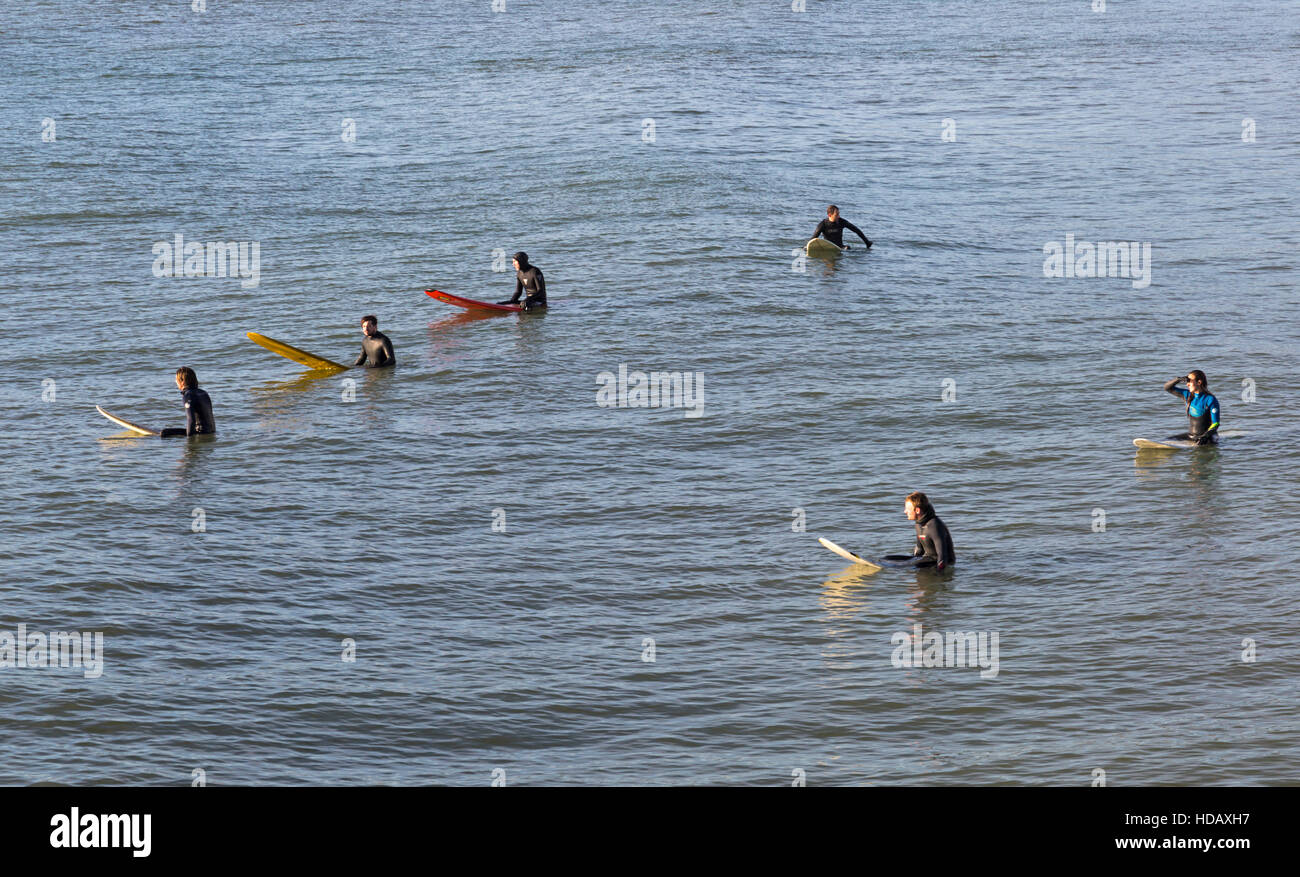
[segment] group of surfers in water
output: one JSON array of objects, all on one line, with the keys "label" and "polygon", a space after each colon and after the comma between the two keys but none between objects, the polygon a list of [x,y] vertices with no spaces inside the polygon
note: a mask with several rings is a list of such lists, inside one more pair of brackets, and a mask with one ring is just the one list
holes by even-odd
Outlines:
[{"label": "group of surfers in water", "polygon": [[[955,554],[950,533],[924,492],[917,491],[905,497],[904,512],[915,528],[916,542],[910,560],[913,566],[945,571],[955,563]],[[1190,441],[1198,445],[1217,444],[1219,429],[1219,402],[1210,392],[1205,373],[1197,368],[1164,383],[1164,390],[1184,400],[1189,430],[1168,437],[1173,440]],[[194,369],[181,366],[174,376],[186,410],[186,427],[161,430],[162,437],[210,435],[216,432],[211,400],[206,391],[200,388]],[[519,304],[522,311],[546,308],[546,285],[541,269],[530,263],[527,253],[520,251],[512,259],[516,282],[515,295],[497,304],[506,305]],[[353,367],[384,368],[395,366],[396,358],[391,340],[379,330],[377,316],[367,315],[361,319],[362,349],[353,363]],[[842,249],[850,249],[842,240],[845,229],[855,233],[869,249],[873,244],[859,228],[841,216],[837,206],[829,205],[825,219],[818,224],[813,238],[823,237]],[[906,556],[890,556],[897,561]]]}]

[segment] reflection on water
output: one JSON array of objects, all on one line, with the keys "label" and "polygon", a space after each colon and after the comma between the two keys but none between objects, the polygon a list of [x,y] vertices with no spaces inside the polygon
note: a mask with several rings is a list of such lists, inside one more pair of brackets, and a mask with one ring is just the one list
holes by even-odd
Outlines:
[{"label": "reflection on water", "polygon": [[175,495],[179,498],[187,493],[187,489],[199,489],[203,482],[203,476],[215,445],[219,440],[219,434],[163,440],[169,443],[173,442],[182,446],[174,468],[176,487]]},{"label": "reflection on water", "polygon": [[850,623],[867,610],[867,588],[870,578],[878,571],[859,564],[852,564],[837,575],[826,580],[823,584],[819,599],[826,636],[820,653],[829,669],[847,669],[853,666],[849,661],[853,657],[855,640],[851,635]]},{"label": "reflection on water", "polygon": [[280,381],[268,381],[251,389],[256,392],[297,392],[316,387],[320,381],[339,376],[341,372],[334,370],[310,370],[293,379]]},{"label": "reflection on water", "polygon": [[466,336],[455,330],[481,321],[503,316],[512,316],[508,313],[485,310],[466,310],[428,324],[428,345],[423,354],[425,362],[439,368],[445,368],[468,355],[469,350],[462,351],[466,344]]},{"label": "reflection on water", "polygon": [[1138,449],[1134,459],[1135,476],[1139,482],[1165,480],[1172,476],[1184,476],[1195,487],[1196,501],[1203,504],[1212,501],[1216,493],[1214,487],[1220,475],[1219,463],[1221,451],[1217,444],[1197,448],[1168,450],[1162,449]]},{"label": "reflection on water", "polygon": [[[313,422],[315,411],[302,403],[310,401],[319,405],[322,398],[332,397],[340,402],[349,389],[343,380],[356,380],[350,375],[355,371],[343,372],[331,370],[310,370],[288,381],[269,381],[252,388],[252,410],[257,417],[259,428],[273,432],[294,432],[304,435],[314,435]],[[332,388],[329,381],[338,379]]]},{"label": "reflection on water", "polygon": [[820,276],[832,276],[839,267],[839,263],[842,257],[840,255],[828,254],[823,256],[806,256],[806,267],[810,273],[815,273]]},{"label": "reflection on water", "polygon": [[950,591],[954,571],[950,569],[940,573],[928,570],[918,570],[915,574],[915,582],[909,590],[905,606],[908,615],[912,623],[920,622],[924,616],[937,606]]}]

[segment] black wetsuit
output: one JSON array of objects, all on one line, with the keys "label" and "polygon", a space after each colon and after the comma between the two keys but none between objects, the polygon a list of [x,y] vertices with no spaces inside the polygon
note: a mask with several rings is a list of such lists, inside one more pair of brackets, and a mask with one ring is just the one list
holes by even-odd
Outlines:
[{"label": "black wetsuit", "polygon": [[914,565],[918,567],[935,566],[940,570],[955,563],[955,554],[950,534],[947,527],[932,511],[914,521],[917,539],[913,555]]},{"label": "black wetsuit", "polygon": [[840,247],[844,247],[842,240],[844,229],[850,230],[858,235],[869,248],[872,244],[858,227],[847,221],[840,215],[834,221],[825,218],[819,223],[813,236],[814,239],[824,235],[826,239]]},{"label": "black wetsuit", "polygon": [[545,281],[541,270],[533,264],[517,270],[517,281],[516,290],[512,298],[505,303],[513,304],[519,302],[521,295],[527,294],[522,305],[523,309],[527,310],[533,307],[547,307]]},{"label": "black wetsuit", "polygon": [[366,365],[366,367],[385,367],[394,366],[396,361],[391,341],[385,334],[377,332],[372,336],[366,336],[363,341],[362,350],[353,364],[355,366]]},{"label": "black wetsuit", "polygon": [[184,429],[178,428],[166,428],[161,431],[161,437],[171,437],[215,434],[215,425],[210,397],[202,388],[192,387],[181,392],[187,415],[187,425]]},{"label": "black wetsuit", "polygon": [[1178,440],[1189,440],[1201,445],[1217,444],[1219,423],[1219,404],[1217,398],[1207,392],[1193,394],[1188,390],[1177,386],[1184,378],[1179,377],[1166,382],[1163,389],[1185,401],[1189,425],[1188,433],[1181,433],[1169,437]]}]

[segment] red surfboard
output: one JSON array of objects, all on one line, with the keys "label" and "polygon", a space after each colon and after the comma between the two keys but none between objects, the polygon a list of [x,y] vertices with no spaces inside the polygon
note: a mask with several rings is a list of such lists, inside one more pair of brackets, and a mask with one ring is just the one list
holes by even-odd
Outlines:
[{"label": "red surfboard", "polygon": [[468,309],[479,309],[503,312],[521,312],[521,307],[517,305],[502,305],[472,300],[437,290],[427,289],[426,294],[435,299],[452,305]]}]

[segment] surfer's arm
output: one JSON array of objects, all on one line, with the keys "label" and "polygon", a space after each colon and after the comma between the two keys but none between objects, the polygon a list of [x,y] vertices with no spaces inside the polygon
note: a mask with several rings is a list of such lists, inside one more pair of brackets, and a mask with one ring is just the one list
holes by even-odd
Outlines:
[{"label": "surfer's arm", "polygon": [[382,343],[382,362],[377,364],[382,367],[395,366],[395,356],[391,341],[386,335]]},{"label": "surfer's arm", "polygon": [[859,228],[847,220],[843,220],[844,226],[859,236],[867,247],[871,246],[871,242],[863,233]]},{"label": "surfer's arm", "polygon": [[505,303],[517,303],[519,300],[523,292],[523,284],[522,279],[517,276],[516,283],[516,289],[512,297]]},{"label": "surfer's arm", "polygon": [[1170,380],[1164,384],[1164,390],[1172,394],[1181,398],[1186,398],[1184,391],[1176,385],[1184,379],[1180,376]]},{"label": "surfer's arm", "polygon": [[546,295],[546,286],[543,273],[540,269],[537,269],[535,273],[537,284],[537,290],[533,297],[538,298],[545,299]]},{"label": "surfer's arm", "polygon": [[360,353],[353,364],[354,367],[364,365],[367,359],[367,353],[363,345]]},{"label": "surfer's arm", "polygon": [[812,237],[812,239],[817,239],[821,236],[827,224],[827,220],[823,219],[819,223],[816,228]]},{"label": "surfer's arm", "polygon": [[943,570],[945,566],[944,559],[950,552],[950,548],[943,529],[933,520],[927,527],[927,533],[934,545],[936,553],[934,559],[937,569]]}]

